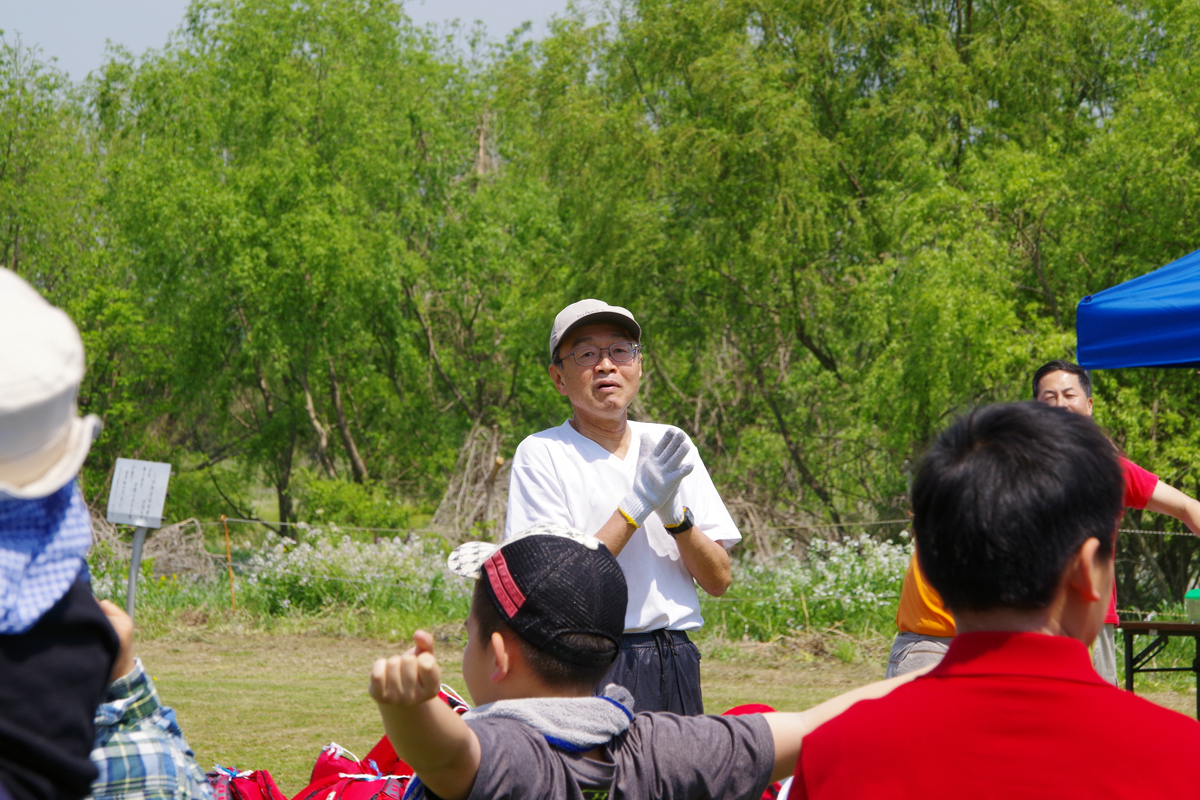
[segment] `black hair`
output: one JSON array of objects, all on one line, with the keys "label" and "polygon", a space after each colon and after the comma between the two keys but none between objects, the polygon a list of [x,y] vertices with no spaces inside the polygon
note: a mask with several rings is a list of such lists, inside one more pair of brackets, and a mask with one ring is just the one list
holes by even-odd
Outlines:
[{"label": "black hair", "polygon": [[1124,481],[1116,450],[1090,418],[1035,402],[989,405],[971,413],[946,430],[924,456],[912,489],[913,524],[920,566],[949,609],[979,611],[1002,608],[1041,609],[1050,605],[1066,564],[1088,538],[1098,538],[1100,556],[1111,557],[1123,497]]},{"label": "black hair", "polygon": [[[481,641],[486,644],[493,632],[510,633],[520,649],[524,660],[536,676],[547,685],[556,688],[591,693],[609,671],[611,664],[595,665],[579,665],[571,663],[538,649],[520,636],[504,620],[496,609],[487,593],[482,580],[476,580],[473,595],[471,609]],[[599,653],[612,652],[613,644],[610,639],[593,634],[571,633],[560,637],[563,642],[581,651]]]},{"label": "black hair", "polygon": [[1033,398],[1037,399],[1041,379],[1053,372],[1062,371],[1076,376],[1083,391],[1088,398],[1092,398],[1092,385],[1089,373],[1077,364],[1063,360],[1053,360],[1041,366],[1034,374],[1032,384]]}]

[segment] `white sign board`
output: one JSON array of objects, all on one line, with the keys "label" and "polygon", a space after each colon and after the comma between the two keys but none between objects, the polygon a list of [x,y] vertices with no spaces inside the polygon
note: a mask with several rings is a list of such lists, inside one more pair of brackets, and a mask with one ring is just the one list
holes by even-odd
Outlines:
[{"label": "white sign board", "polygon": [[106,517],[109,522],[151,528],[160,528],[171,469],[171,464],[118,458],[115,466]]}]

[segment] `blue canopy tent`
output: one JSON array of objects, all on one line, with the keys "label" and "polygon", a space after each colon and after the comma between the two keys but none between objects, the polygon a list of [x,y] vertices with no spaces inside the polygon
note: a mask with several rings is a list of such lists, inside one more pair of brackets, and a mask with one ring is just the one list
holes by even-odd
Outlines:
[{"label": "blue canopy tent", "polygon": [[1129,367],[1200,367],[1200,249],[1154,271],[1084,298],[1077,305],[1077,362],[1087,370]]}]

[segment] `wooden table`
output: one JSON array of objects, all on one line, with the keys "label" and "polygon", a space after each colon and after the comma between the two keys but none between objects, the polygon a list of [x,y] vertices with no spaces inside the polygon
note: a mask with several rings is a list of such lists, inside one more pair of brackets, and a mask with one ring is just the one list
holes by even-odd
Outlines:
[{"label": "wooden table", "polygon": [[[1134,674],[1139,673],[1162,672],[1192,672],[1196,675],[1197,685],[1197,719],[1200,719],[1200,623],[1182,622],[1132,621],[1122,621],[1118,626],[1124,635],[1125,687],[1129,692],[1134,692]],[[1191,666],[1185,667],[1147,667],[1143,666],[1163,650],[1172,636],[1184,636],[1192,638],[1196,644],[1197,650]],[[1148,635],[1153,639],[1143,650],[1135,654],[1133,643],[1136,635]]]}]

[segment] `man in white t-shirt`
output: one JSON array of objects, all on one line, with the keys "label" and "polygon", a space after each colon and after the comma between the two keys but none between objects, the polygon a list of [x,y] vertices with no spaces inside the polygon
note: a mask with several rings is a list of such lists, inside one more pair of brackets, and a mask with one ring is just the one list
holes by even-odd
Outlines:
[{"label": "man in white t-shirt", "polygon": [[629,596],[620,656],[605,682],[619,683],[633,694],[637,711],[670,711],[682,714],[703,714],[699,674],[699,652],[685,632],[702,626],[696,584],[713,596],[720,596],[730,584],[730,561],[726,550],[741,539],[694,446],[683,432],[670,426],[628,420],[628,408],[636,396],[642,371],[641,328],[628,310],[589,298],[570,305],[557,315],[551,332],[549,373],[558,391],[571,401],[574,416],[560,426],[527,437],[518,448],[512,461],[505,538],[536,524],[559,523],[596,535],[616,556],[625,574]]}]

